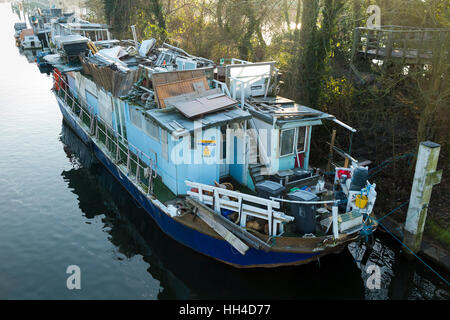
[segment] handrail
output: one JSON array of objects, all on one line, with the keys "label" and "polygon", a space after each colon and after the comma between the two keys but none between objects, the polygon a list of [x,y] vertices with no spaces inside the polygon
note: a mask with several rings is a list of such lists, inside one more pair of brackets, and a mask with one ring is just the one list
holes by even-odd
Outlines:
[{"label": "handrail", "polygon": [[[134,174],[137,182],[141,181],[140,176],[140,169],[144,170],[144,176],[146,176],[145,170],[149,168],[147,195],[148,195],[153,191],[152,181],[157,175],[157,167],[153,168],[153,159],[125,139],[117,132],[99,115],[94,115],[90,110],[89,114],[82,105],[76,100],[74,98],[72,94],[60,86],[60,90],[64,93],[64,97],[66,104],[68,96],[72,101],[72,113],[74,113],[75,103],[79,108],[80,110],[77,118],[82,119],[83,113],[88,117],[90,125],[90,133],[94,135],[93,128],[95,119],[95,136],[98,140],[99,132],[103,133],[105,136],[105,147],[109,150],[109,143],[112,142],[116,149],[115,161],[118,161],[120,157],[121,159],[119,150],[127,155],[127,174],[132,174],[130,164],[131,160],[136,166],[136,173]],[[139,160],[144,156],[147,157],[149,163],[144,162],[146,166],[141,165]],[[118,141],[119,138],[123,138],[126,143],[126,149],[124,149]],[[130,154],[130,146],[134,149],[133,153],[136,155],[137,161],[132,158]],[[66,81],[60,77],[59,79],[68,87],[68,85]],[[85,102],[87,108],[91,110],[94,109]],[[98,122],[104,126],[105,130],[101,129]],[[108,131],[110,131],[110,135],[108,135]]]},{"label": "handrail", "polygon": [[[222,188],[195,182],[185,180],[186,185],[197,189],[197,191],[188,191],[187,194],[198,198],[200,202],[207,204],[213,205],[216,212],[220,215],[221,209],[225,209],[234,211],[238,213],[238,218],[241,227],[245,227],[246,225],[248,215],[260,218],[268,221],[268,229],[269,235],[275,235],[279,227],[283,231],[282,223],[294,221],[293,217],[287,216],[280,212],[273,210],[274,209],[280,209],[280,203],[276,201],[262,198],[255,196],[243,193],[237,191],[233,191]],[[266,206],[266,208],[263,208],[244,203],[243,201]],[[212,193],[212,195],[203,194],[203,190]],[[236,200],[229,200],[223,197],[225,196],[231,198],[238,199]]]},{"label": "handrail", "polygon": [[[114,134],[115,136],[119,138],[123,141],[129,146],[133,148],[139,153],[147,158],[149,162],[153,159],[151,157],[128,141],[128,140],[115,130],[112,126],[107,123],[105,119],[103,119],[99,114],[97,115],[93,115],[94,117],[101,121],[104,126],[109,128]],[[86,110],[84,110],[82,105],[73,98],[72,94],[67,92],[65,89],[61,88],[66,94],[68,94],[74,103],[78,104],[78,105],[89,118],[91,117],[91,113],[86,112]],[[87,108],[92,110],[93,108],[94,107],[88,105],[87,101],[85,102],[81,99],[83,103],[85,103]],[[58,78],[68,87],[69,87],[68,83],[62,78]],[[106,132],[104,132],[100,129],[104,134]]]},{"label": "handrail", "polygon": [[226,94],[230,97],[231,97],[231,95],[227,85],[226,84],[226,83],[216,80],[212,80],[213,84],[214,82],[215,88],[216,88],[220,86],[220,88],[222,91],[222,92]]}]

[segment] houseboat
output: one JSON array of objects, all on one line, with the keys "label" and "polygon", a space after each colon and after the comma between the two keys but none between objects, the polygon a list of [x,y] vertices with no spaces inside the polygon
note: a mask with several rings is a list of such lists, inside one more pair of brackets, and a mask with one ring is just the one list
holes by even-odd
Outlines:
[{"label": "houseboat", "polygon": [[53,68],[54,85],[53,91],[65,121],[139,205],[152,217],[163,232],[179,243],[199,253],[238,268],[273,267],[304,264],[343,250],[351,242],[365,239],[378,227],[372,215],[376,197],[376,185],[368,182],[368,168],[363,166],[351,155],[341,151],[345,159],[344,165],[328,170],[312,167],[310,156],[313,128],[327,121],[343,127],[353,134],[356,130],[336,119],[333,115],[298,104],[291,100],[276,95],[279,84],[276,63],[272,61],[254,63],[236,59],[222,60],[218,66],[211,60],[194,56],[175,46],[165,43],[158,45],[155,39],[126,41],[111,40],[107,31],[107,46],[102,47],[97,30],[88,37],[79,28],[84,26],[53,24],[54,53],[43,57]]}]

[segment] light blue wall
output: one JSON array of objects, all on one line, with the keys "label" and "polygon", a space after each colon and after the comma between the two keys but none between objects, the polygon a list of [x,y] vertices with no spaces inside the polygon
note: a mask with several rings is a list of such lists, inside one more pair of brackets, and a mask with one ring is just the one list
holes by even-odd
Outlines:
[{"label": "light blue wall", "polygon": [[69,74],[67,74],[67,78],[70,92],[71,92],[74,97],[78,99],[78,90],[75,79]]},{"label": "light blue wall", "polygon": [[[127,136],[129,143],[130,143],[153,158],[157,155],[157,167],[158,175],[162,177],[163,182],[170,190],[176,194],[186,194],[189,188],[185,185],[185,180],[193,181],[210,185],[214,185],[214,181],[219,181],[220,167],[217,163],[210,164],[206,163],[207,159],[202,156],[203,148],[197,144],[197,149],[192,150],[187,147],[189,154],[184,156],[182,144],[185,143],[182,139],[174,140],[170,134],[160,128],[159,127],[160,135],[164,132],[168,135],[168,161],[162,157],[162,152],[161,141],[157,141],[148,135],[141,129],[135,126],[131,121],[129,113],[129,105],[125,102],[125,113]],[[174,157],[180,159],[186,157],[187,163],[183,163],[177,164],[170,160]],[[211,148],[211,159],[218,157],[216,148]],[[204,136],[204,139],[211,140],[217,140],[216,134]],[[199,160],[204,162],[195,164],[194,159],[195,152]],[[190,137],[186,137],[187,142],[190,146]],[[209,128],[207,131],[213,132]]]},{"label": "light blue wall", "polygon": [[98,115],[99,111],[98,108],[98,101],[97,97],[96,97],[92,94],[87,91],[85,91],[87,105],[93,108],[93,113],[96,115]]},{"label": "light blue wall", "polygon": [[[215,132],[216,128],[211,128],[203,132],[203,137],[201,136],[197,137],[197,140],[216,140],[216,145],[213,147],[209,147],[211,153],[211,157],[203,157],[203,147],[197,143],[196,149],[192,150],[190,147],[191,141],[191,137],[189,136],[172,141],[171,153],[169,155],[173,161],[177,161],[180,163],[175,165],[176,169],[177,194],[186,194],[189,189],[185,184],[185,180],[188,180],[209,185],[214,185],[214,181],[219,182],[220,170],[220,165],[217,161],[218,156],[218,138]],[[184,154],[184,152],[188,152],[188,154]]]},{"label": "light blue wall", "polygon": [[[129,106],[127,102],[119,105],[124,107],[124,112],[127,134],[127,140],[133,145],[153,159],[154,163],[156,156],[157,170],[158,175],[162,177],[163,182],[172,192],[177,193],[176,178],[176,167],[168,161],[162,157],[162,153],[161,142],[148,135],[141,129],[137,127],[131,122],[129,114]],[[171,146],[170,137],[168,143],[168,153],[170,158]],[[143,159],[148,165],[149,163],[148,159]],[[161,137],[162,130],[159,128]],[[132,147],[129,148],[133,151]]]},{"label": "light blue wall", "polygon": [[288,156],[280,157],[279,160],[279,170],[293,169],[295,165],[295,155],[290,155]]},{"label": "light blue wall", "polygon": [[244,152],[243,151],[242,140],[237,138],[238,137],[233,137],[234,139],[233,148],[234,150],[233,155],[232,164],[229,164],[229,170],[230,176],[234,178],[238,183],[244,184],[244,166],[243,162],[244,162],[243,156]]}]

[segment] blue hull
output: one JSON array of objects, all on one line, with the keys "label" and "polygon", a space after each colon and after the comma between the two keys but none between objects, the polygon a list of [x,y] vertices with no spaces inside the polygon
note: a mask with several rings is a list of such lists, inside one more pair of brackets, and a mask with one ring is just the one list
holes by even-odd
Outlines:
[{"label": "blue hull", "polygon": [[227,242],[207,235],[191,228],[183,224],[172,218],[155,205],[128,179],[93,141],[78,123],[73,116],[69,108],[64,105],[60,99],[57,99],[61,111],[65,120],[86,145],[90,146],[98,159],[110,172],[139,204],[154,219],[161,230],[170,237],[182,244],[198,252],[236,267],[272,267],[284,265],[293,265],[302,264],[311,261],[321,254],[317,253],[267,252],[251,248],[243,255],[236,250]]}]

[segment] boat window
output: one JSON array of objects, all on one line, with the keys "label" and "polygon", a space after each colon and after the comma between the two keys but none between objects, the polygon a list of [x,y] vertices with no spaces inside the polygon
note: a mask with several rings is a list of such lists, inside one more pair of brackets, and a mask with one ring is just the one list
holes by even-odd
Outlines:
[{"label": "boat window", "polygon": [[160,141],[159,132],[159,127],[152,122],[147,120],[146,119],[144,129],[147,134],[159,142]]},{"label": "boat window", "polygon": [[293,154],[294,144],[294,140],[295,130],[294,128],[292,129],[281,130],[280,147],[280,156],[284,156],[288,155]]},{"label": "boat window", "polygon": [[299,127],[298,130],[298,139],[297,150],[299,153],[304,152],[305,152],[306,145],[307,131],[307,127]]},{"label": "boat window", "polygon": [[168,133],[166,130],[162,129],[161,130],[161,139],[162,153],[162,157],[167,160],[168,160]]},{"label": "boat window", "polygon": [[130,107],[130,117],[132,124],[139,128],[142,129],[142,115],[136,108]]},{"label": "boat window", "polygon": [[226,134],[227,126],[222,126],[221,128],[220,126],[221,138],[221,143],[219,151],[220,151],[220,159],[226,159],[226,147],[227,143],[226,138],[227,138]]}]

